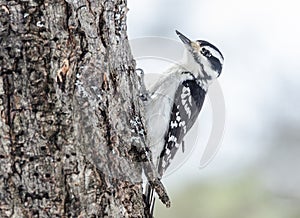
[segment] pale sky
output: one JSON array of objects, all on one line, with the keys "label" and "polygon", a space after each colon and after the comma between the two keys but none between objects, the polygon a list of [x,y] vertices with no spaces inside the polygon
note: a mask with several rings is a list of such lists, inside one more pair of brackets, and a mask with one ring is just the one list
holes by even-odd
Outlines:
[{"label": "pale sky", "polygon": [[[264,135],[269,136],[272,123],[279,119],[296,120],[300,121],[299,110],[299,94],[300,78],[299,74],[300,64],[300,30],[299,26],[300,16],[300,1],[292,0],[281,1],[261,0],[242,1],[238,0],[208,0],[204,1],[194,0],[177,1],[171,0],[129,0],[128,29],[130,39],[151,36],[167,37],[174,40],[178,40],[173,30],[177,29],[193,39],[205,39],[217,45],[222,52],[225,58],[224,68],[219,81],[222,87],[226,104],[226,130],[221,148],[214,161],[205,169],[198,174],[208,174],[234,170],[252,163],[264,153],[268,146],[264,144]],[[177,174],[194,174],[191,169],[197,165],[197,156],[192,156],[186,165]],[[160,65],[159,62],[154,62],[153,66]]]}]

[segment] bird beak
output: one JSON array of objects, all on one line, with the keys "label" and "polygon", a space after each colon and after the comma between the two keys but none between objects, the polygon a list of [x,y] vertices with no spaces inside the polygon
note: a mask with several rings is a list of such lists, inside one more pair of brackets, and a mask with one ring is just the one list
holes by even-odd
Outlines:
[{"label": "bird beak", "polygon": [[178,31],[176,29],[176,33],[183,43],[189,45],[191,44],[191,40]]},{"label": "bird beak", "polygon": [[200,51],[200,47],[197,42],[192,41],[188,38],[178,31],[176,29],[176,33],[181,40],[186,46],[189,50],[190,48],[190,51]]}]

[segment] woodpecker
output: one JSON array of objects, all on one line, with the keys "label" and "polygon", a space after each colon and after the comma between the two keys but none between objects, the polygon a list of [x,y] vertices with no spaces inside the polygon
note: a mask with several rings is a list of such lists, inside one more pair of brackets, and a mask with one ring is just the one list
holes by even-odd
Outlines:
[{"label": "woodpecker", "polygon": [[[200,112],[207,92],[210,84],[221,75],[224,58],[222,54],[218,48],[207,41],[201,40],[192,41],[177,30],[176,33],[185,46],[183,58],[180,64],[176,64],[167,70],[158,82],[157,82],[147,91],[145,103],[146,123],[148,134],[148,139],[152,153],[152,159],[157,168],[158,174],[161,178],[170,164],[176,153],[183,142],[184,137],[194,124]],[[147,198],[151,205],[153,192],[148,190]]]}]

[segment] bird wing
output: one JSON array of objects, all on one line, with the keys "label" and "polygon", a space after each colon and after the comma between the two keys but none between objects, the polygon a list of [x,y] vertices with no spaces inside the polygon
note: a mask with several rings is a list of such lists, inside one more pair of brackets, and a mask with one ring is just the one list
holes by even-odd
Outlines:
[{"label": "bird wing", "polygon": [[192,80],[187,80],[181,83],[176,90],[175,97],[170,118],[168,131],[166,132],[165,139],[165,144],[160,156],[158,167],[158,172],[161,177],[170,164],[171,161],[174,157],[179,147],[183,141],[183,139],[186,134],[194,124],[199,114],[203,104],[205,97],[206,92],[199,85],[196,81],[196,79]]}]

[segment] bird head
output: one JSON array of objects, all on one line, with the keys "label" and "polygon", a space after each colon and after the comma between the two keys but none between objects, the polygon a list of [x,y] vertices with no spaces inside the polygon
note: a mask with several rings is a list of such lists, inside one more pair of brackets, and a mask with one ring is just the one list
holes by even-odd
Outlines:
[{"label": "bird head", "polygon": [[222,69],[224,58],[222,54],[218,48],[207,41],[201,40],[192,41],[180,32],[176,30],[176,32],[179,37],[184,44],[187,52],[184,62],[185,65],[188,69],[193,71],[196,68],[200,73],[201,77],[205,78],[208,80],[212,80],[220,76]]}]

